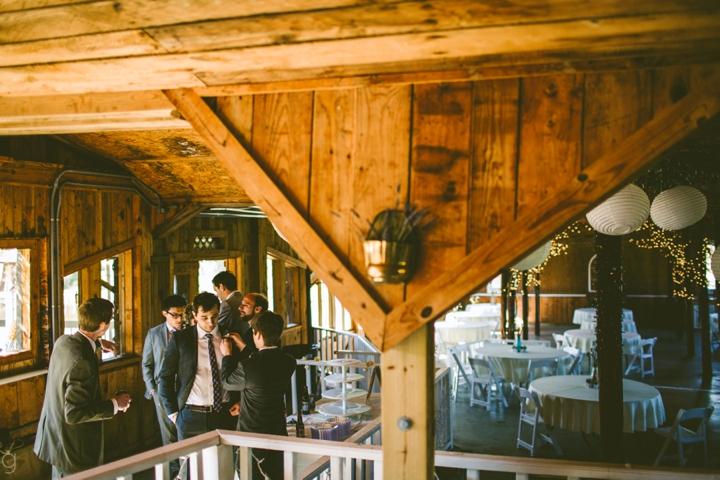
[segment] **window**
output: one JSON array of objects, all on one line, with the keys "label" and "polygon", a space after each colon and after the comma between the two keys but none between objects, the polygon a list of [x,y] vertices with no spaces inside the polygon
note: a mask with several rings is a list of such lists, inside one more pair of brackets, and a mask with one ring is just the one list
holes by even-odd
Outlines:
[{"label": "window", "polygon": [[[116,344],[116,349],[118,357],[126,353],[126,338],[125,323],[132,323],[132,309],[130,299],[132,287],[132,250],[128,250],[117,255],[106,258],[64,276],[63,281],[63,308],[64,334],[73,335],[79,327],[77,310],[80,304],[89,298],[98,297],[111,301],[115,306],[113,318],[108,329],[103,338]],[[114,359],[113,353],[102,353],[102,361]]]},{"label": "window", "polygon": [[31,291],[30,260],[30,249],[18,248],[0,248],[0,356],[4,357],[31,349],[31,332],[33,328],[31,324],[30,299]]},{"label": "window", "polygon": [[[199,260],[198,277],[198,284],[199,288],[198,292],[213,292],[213,286],[212,279],[219,273],[226,270],[226,264],[225,260]],[[192,302],[192,299],[188,300]]]},{"label": "window", "polygon": [[268,247],[268,253],[266,257],[266,270],[267,294],[269,309],[284,317],[286,321],[286,326],[291,326],[301,324],[306,311],[307,303],[304,292],[306,287],[306,265],[302,261]]},{"label": "window", "polygon": [[332,295],[326,285],[322,282],[318,280],[310,287],[310,300],[312,319],[312,326],[347,331],[353,331],[353,325],[351,317],[349,313],[342,305],[338,299]]}]

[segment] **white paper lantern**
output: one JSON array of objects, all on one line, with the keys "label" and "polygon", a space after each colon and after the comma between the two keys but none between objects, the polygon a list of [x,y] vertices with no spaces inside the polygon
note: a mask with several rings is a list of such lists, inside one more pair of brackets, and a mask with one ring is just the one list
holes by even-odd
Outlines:
[{"label": "white paper lantern", "polygon": [[542,264],[546,259],[551,249],[552,241],[551,241],[544,244],[539,248],[521,260],[516,264],[511,269],[522,271],[531,269],[536,267]]},{"label": "white paper lantern", "polygon": [[653,201],[650,213],[653,221],[658,227],[667,230],[679,230],[695,224],[703,218],[707,209],[707,201],[704,195],[695,188],[687,186],[680,186],[661,192]]},{"label": "white paper lantern", "polygon": [[716,245],[715,250],[711,258],[711,269],[716,279],[716,281],[720,283],[720,246]]},{"label": "white paper lantern", "polygon": [[589,212],[586,216],[589,224],[597,231],[606,235],[616,236],[628,234],[636,230],[644,224],[650,211],[650,203],[648,197],[642,189],[630,183],[617,193]]}]

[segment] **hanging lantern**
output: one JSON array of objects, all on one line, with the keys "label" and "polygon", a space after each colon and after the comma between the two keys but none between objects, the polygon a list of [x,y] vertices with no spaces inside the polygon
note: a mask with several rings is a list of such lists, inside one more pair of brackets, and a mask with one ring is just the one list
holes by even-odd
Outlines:
[{"label": "hanging lantern", "polygon": [[629,184],[621,190],[592,210],[586,216],[588,223],[598,232],[612,236],[624,235],[634,231],[644,224],[650,211],[650,202],[644,191],[635,185]]},{"label": "hanging lantern", "polygon": [[542,264],[547,258],[552,246],[552,241],[549,241],[533,252],[521,260],[511,268],[515,270],[522,271],[528,270],[536,267]]},{"label": "hanging lantern", "polygon": [[703,218],[707,209],[707,201],[704,195],[698,190],[692,187],[686,186],[679,186],[662,192],[654,199],[650,212],[653,222],[659,227],[665,230],[679,230],[695,224]]},{"label": "hanging lantern", "polygon": [[720,245],[717,245],[711,259],[711,269],[716,279],[716,281],[720,282]]}]

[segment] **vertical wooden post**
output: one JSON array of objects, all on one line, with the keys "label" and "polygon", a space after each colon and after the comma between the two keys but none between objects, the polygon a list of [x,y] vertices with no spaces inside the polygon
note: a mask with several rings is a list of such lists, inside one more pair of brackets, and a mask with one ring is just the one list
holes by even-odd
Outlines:
[{"label": "vertical wooden post", "polygon": [[522,293],[523,317],[522,315],[523,323],[523,327],[522,340],[529,340],[529,301],[527,283],[527,277],[528,275],[526,271],[524,271],[521,278],[522,286]]},{"label": "vertical wooden post", "polygon": [[384,478],[396,480],[433,479],[434,465],[435,435],[434,389],[433,322],[430,322],[390,349],[383,353],[383,385],[392,387],[382,389],[383,423],[382,433]]},{"label": "vertical wooden post", "polygon": [[605,462],[623,463],[623,380],[622,357],[622,295],[621,236],[609,236],[596,232],[597,270],[597,355],[599,371],[599,401],[602,457]]},{"label": "vertical wooden post", "polygon": [[541,334],[540,327],[540,273],[536,273],[535,283],[534,287],[535,299],[535,334],[538,338]]}]

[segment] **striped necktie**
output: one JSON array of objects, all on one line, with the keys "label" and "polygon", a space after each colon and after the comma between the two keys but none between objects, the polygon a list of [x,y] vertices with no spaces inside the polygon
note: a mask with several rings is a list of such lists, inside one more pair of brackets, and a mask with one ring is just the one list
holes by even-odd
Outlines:
[{"label": "striped necktie", "polygon": [[213,408],[215,412],[219,412],[222,407],[222,389],[216,353],[212,341],[213,335],[209,333],[204,336],[208,339],[208,351],[212,373],[213,393]]}]

